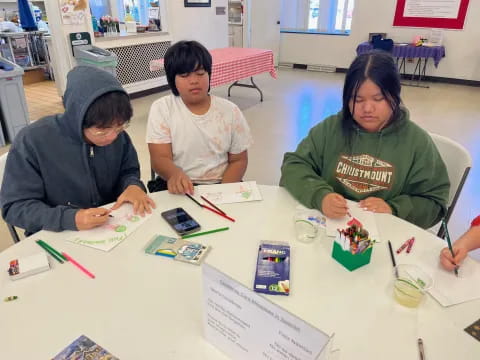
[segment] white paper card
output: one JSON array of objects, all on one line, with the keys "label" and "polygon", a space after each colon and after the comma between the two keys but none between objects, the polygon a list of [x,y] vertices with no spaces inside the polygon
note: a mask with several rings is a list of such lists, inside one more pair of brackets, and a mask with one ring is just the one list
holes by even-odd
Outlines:
[{"label": "white paper card", "polygon": [[18,263],[19,273],[8,277],[12,280],[16,280],[36,274],[45,271],[50,270],[50,265],[47,256],[46,252],[41,252],[36,254],[24,257],[18,259]]},{"label": "white paper card", "polygon": [[439,18],[444,18],[455,19],[458,17],[461,0],[406,0],[405,3],[403,17],[416,17]]},{"label": "white paper card", "polygon": [[480,283],[480,263],[468,256],[462,263],[459,269],[459,275],[458,277],[452,272],[444,270],[440,265],[436,268],[433,274],[434,283],[433,288],[428,292],[443,306],[449,306],[473,300],[480,298],[480,286],[476,286]]},{"label": "white paper card", "polygon": [[203,196],[214,204],[223,204],[245,202],[262,200],[262,197],[258,187],[255,181],[250,181],[246,182],[230,183],[223,184],[201,185],[196,186],[195,190],[195,194],[199,196]]},{"label": "white paper card", "polygon": [[[369,233],[371,239],[380,240],[378,235],[378,231],[375,218],[374,213],[361,209],[358,203],[347,199],[347,204],[349,208],[349,212],[353,218],[355,218],[361,222],[363,226]],[[326,230],[327,236],[335,237],[337,233],[337,229],[344,229],[348,227],[347,223],[352,219],[348,215],[343,218],[339,219],[333,219],[327,218],[326,225]]]},{"label": "white paper card", "polygon": [[205,339],[233,359],[243,360],[270,359],[298,359],[309,360],[317,359],[331,339],[328,335],[272,303],[264,297],[255,293],[211,266],[205,263],[202,267],[203,279],[204,325]]},{"label": "white paper card", "polygon": [[[143,217],[139,215],[134,215],[132,203],[124,203],[120,208],[111,212],[112,217],[103,225],[94,229],[78,231],[64,231],[68,241],[105,251],[109,251],[125,239],[149,218],[151,214],[147,214]],[[104,206],[109,209],[113,204]]]}]

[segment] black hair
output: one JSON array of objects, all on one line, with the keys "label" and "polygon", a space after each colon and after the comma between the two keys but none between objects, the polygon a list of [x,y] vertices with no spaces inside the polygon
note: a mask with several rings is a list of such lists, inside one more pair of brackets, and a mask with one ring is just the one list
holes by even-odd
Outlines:
[{"label": "black hair", "polygon": [[179,96],[178,90],[175,84],[175,79],[176,75],[190,73],[202,68],[208,73],[209,81],[210,81],[212,66],[212,58],[210,53],[203,45],[196,41],[179,41],[169,48],[168,49],[164,57],[164,67],[166,74],[168,83],[174,95]]},{"label": "black hair", "polygon": [[344,132],[349,138],[356,126],[356,123],[350,110],[349,104],[350,100],[355,99],[359,89],[364,82],[368,79],[377,85],[392,109],[392,115],[390,122],[396,122],[401,120],[400,111],[400,105],[402,101],[400,96],[401,88],[400,79],[394,59],[390,54],[384,51],[374,50],[373,51],[357,56],[348,69],[345,80],[343,91],[343,109],[342,128]]},{"label": "black hair", "polygon": [[96,127],[99,128],[106,128],[121,125],[129,122],[133,114],[133,112],[129,97],[126,93],[118,91],[112,91],[114,92],[109,92],[97,98],[88,108],[86,112],[82,126],[84,128]]}]

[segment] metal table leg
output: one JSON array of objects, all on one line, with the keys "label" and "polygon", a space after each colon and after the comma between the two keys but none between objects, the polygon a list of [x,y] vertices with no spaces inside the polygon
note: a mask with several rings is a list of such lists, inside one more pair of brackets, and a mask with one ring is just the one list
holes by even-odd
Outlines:
[{"label": "metal table leg", "polygon": [[[410,81],[404,82],[402,82],[402,85],[414,87],[429,88],[429,86],[428,85],[424,85],[424,80],[426,72],[426,68],[428,60],[429,59],[425,57],[423,67],[422,64],[422,58],[418,58],[414,69],[410,76]],[[402,74],[405,75],[407,74]]]},{"label": "metal table leg", "polygon": [[260,101],[263,102],[263,94],[259,87],[256,85],[253,79],[253,77],[250,77],[251,86],[250,84],[247,84],[239,83],[239,81],[235,81],[234,83],[229,86],[228,91],[228,97],[230,97],[231,88],[235,86],[242,87],[252,88],[257,89],[260,94]]}]

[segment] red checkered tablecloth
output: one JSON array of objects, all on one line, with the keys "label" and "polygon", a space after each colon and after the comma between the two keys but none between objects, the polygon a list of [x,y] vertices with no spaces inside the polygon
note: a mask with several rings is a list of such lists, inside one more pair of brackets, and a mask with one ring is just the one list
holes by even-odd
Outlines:
[{"label": "red checkered tablecloth", "polygon": [[[254,76],[268,71],[272,77],[276,79],[277,77],[274,65],[273,52],[270,50],[250,48],[222,48],[210,50],[212,57],[212,73],[210,82],[210,86],[214,87],[234,82],[238,80]],[[150,61],[150,71],[157,71],[163,69],[163,59],[159,59]]]}]

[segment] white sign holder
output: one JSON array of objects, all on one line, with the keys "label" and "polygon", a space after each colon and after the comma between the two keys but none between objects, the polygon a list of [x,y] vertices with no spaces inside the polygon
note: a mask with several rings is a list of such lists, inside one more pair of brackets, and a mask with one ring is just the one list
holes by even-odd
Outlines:
[{"label": "white sign holder", "polygon": [[330,359],[329,355],[332,344],[332,337],[278,306],[267,299],[244,286],[208,264],[202,265],[204,313],[204,333],[206,340],[233,359],[265,360],[284,359],[321,360]]}]

